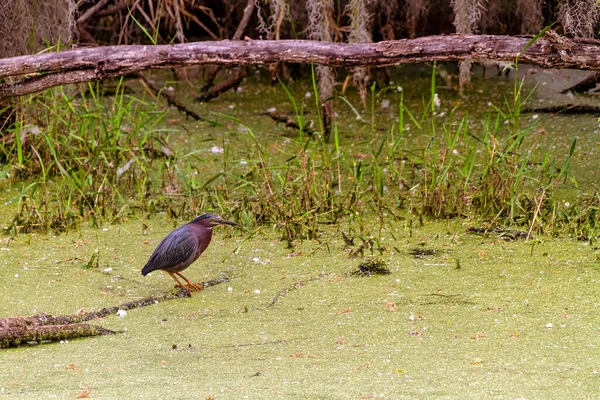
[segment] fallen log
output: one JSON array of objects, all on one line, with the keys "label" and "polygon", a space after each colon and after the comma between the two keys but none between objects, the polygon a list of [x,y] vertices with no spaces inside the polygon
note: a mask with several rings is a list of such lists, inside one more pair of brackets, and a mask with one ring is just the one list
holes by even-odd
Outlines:
[{"label": "fallen log", "polygon": [[[112,334],[116,332],[97,326],[88,324],[84,322],[105,317],[109,315],[116,314],[121,310],[129,310],[170,300],[191,297],[190,291],[185,288],[180,288],[175,291],[160,295],[152,296],[124,303],[118,306],[103,308],[97,311],[81,312],[75,314],[55,316],[44,314],[28,317],[16,317],[0,318],[0,348],[16,347],[28,343],[37,344],[76,338]],[[222,275],[215,279],[201,283],[204,288],[210,287],[230,281],[227,275]]]},{"label": "fallen log", "polygon": [[[474,62],[491,61],[534,64],[546,68],[568,68],[592,70],[600,70],[600,41],[593,39],[566,39],[551,32],[531,44],[531,38],[489,35],[442,35],[373,43],[338,43],[298,40],[263,41],[259,40],[233,41],[210,41],[157,46],[139,45],[95,47],[9,58],[0,61],[0,98],[29,94],[59,85],[103,80],[153,68],[171,68],[205,64],[236,65],[256,65],[283,62],[320,64],[335,67],[375,66],[380,67],[410,63],[441,61],[459,61],[470,59]],[[11,76],[21,77],[13,81],[3,79]]]},{"label": "fallen log", "polygon": [[114,331],[85,323],[76,323],[78,324],[58,325],[35,325],[29,326],[11,327],[4,329],[0,329],[0,348],[16,347],[25,344],[38,344],[55,341],[67,340],[75,338],[114,334]]}]

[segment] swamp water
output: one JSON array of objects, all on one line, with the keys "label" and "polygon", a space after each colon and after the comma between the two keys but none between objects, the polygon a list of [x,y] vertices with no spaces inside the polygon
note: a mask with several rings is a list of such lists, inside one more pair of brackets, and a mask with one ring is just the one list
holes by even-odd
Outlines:
[{"label": "swamp water", "polygon": [[[218,232],[208,250],[185,274],[195,281],[204,281],[225,272],[231,281],[194,293],[190,299],[175,300],[128,311],[125,317],[111,316],[91,323],[118,331],[118,335],[79,339],[61,343],[1,350],[0,395],[12,398],[72,398],[88,391],[92,398],[235,398],[560,398],[567,392],[571,398],[591,397],[600,390],[599,348],[600,344],[598,304],[600,273],[596,252],[585,243],[563,240],[508,241],[465,233],[466,221],[430,224],[408,231],[401,226],[383,235],[392,247],[377,258],[385,263],[392,274],[366,277],[351,276],[361,260],[349,260],[343,239],[324,232],[322,244],[306,241],[292,254],[267,233],[245,242],[236,254],[232,253],[243,239],[237,234]],[[140,267],[167,230],[158,222],[145,237],[138,222],[129,222],[100,231],[87,229],[57,238],[32,235],[30,243],[14,243],[3,254],[0,276],[2,299],[0,315],[65,314],[115,305],[172,289],[173,281],[163,272],[142,278]],[[99,268],[81,269],[85,261],[73,258],[89,256],[99,250]]]},{"label": "swamp water", "polygon": [[[383,251],[368,250],[353,260],[339,230],[350,231],[343,221],[339,227],[322,225],[316,240],[295,241],[293,252],[280,240],[281,234],[265,225],[251,238],[242,230],[217,227],[210,248],[184,274],[197,283],[226,273],[231,281],[194,293],[191,298],[174,300],[128,311],[124,317],[111,316],[92,322],[119,334],[0,351],[0,398],[23,399],[88,397],[102,399],[129,398],[159,399],[262,398],[502,398],[593,398],[600,390],[600,316],[598,312],[600,271],[597,251],[589,243],[563,238],[535,237],[528,240],[507,241],[495,235],[484,237],[466,232],[482,223],[466,219],[420,223],[389,220],[376,235]],[[139,271],[159,241],[176,225],[183,223],[158,215],[149,220],[133,218],[119,224],[105,224],[95,229],[85,224],[79,230],[60,235],[22,234],[9,243],[5,235],[0,247],[0,316],[58,315],[113,306],[171,290],[174,281],[160,271],[143,278]],[[573,134],[580,136],[572,168],[581,184],[593,184],[599,170],[596,118],[592,117],[543,117],[537,137],[547,145],[568,149]],[[392,274],[363,277],[352,275],[361,262],[373,258],[384,263]],[[213,146],[199,135],[179,138],[193,148]],[[234,113],[233,94],[209,105]],[[538,91],[554,96],[553,76]],[[8,205],[0,223],[8,226],[13,206]],[[98,266],[84,267],[97,252]],[[252,108],[244,121],[260,118]]]}]

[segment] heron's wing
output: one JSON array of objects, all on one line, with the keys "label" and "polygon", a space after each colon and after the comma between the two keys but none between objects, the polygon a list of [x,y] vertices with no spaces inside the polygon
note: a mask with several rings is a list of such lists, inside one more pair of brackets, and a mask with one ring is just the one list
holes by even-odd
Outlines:
[{"label": "heron's wing", "polygon": [[196,235],[191,232],[188,227],[184,225],[172,232],[157,246],[146,265],[141,272],[144,274],[159,269],[166,269],[186,262],[190,260],[196,251],[198,243]]}]

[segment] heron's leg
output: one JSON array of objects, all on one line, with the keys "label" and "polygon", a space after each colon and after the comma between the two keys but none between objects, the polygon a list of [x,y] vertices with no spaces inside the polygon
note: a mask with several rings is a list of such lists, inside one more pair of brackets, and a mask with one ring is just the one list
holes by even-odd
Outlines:
[{"label": "heron's leg", "polygon": [[177,283],[176,287],[183,287],[184,285],[179,281],[175,275],[176,274],[172,272],[168,272],[168,273]]},{"label": "heron's leg", "polygon": [[194,290],[203,290],[204,288],[201,284],[197,284],[193,282],[192,282],[184,276],[179,272],[175,272],[175,273],[187,282],[188,286]]}]

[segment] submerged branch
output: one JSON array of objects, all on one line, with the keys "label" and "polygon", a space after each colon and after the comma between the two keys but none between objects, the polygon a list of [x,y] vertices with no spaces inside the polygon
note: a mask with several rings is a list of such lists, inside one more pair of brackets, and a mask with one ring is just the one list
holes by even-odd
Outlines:
[{"label": "submerged branch", "polygon": [[545,107],[525,108],[521,111],[524,113],[550,113],[573,114],[600,114],[600,107],[595,106],[591,105],[579,104],[565,104],[563,105],[558,105]]},{"label": "submerged branch", "polygon": [[600,82],[600,72],[595,72],[580,82],[572,86],[561,91],[562,94],[570,92],[577,93],[584,93],[590,90],[595,88]]},{"label": "submerged branch", "polygon": [[145,87],[151,92],[154,97],[160,95],[166,99],[169,105],[175,107],[179,111],[187,116],[192,118],[198,121],[203,121],[203,118],[198,114],[192,110],[191,110],[182,103],[177,100],[173,94],[169,93],[165,90],[159,88],[145,77],[140,71],[137,76]]},{"label": "submerged branch", "polygon": [[198,96],[195,100],[199,102],[205,102],[217,97],[222,93],[226,92],[226,91],[237,87],[246,76],[246,71],[243,69],[233,73],[232,75],[215,85],[211,87],[204,93]]},{"label": "submerged branch", "polygon": [[29,94],[59,85],[102,80],[154,68],[171,68],[204,64],[237,65],[255,65],[285,62],[326,65],[333,67],[382,66],[439,61],[461,61],[469,58],[475,62],[519,62],[532,64],[547,68],[569,68],[593,70],[600,70],[600,41],[591,39],[566,39],[557,41],[556,34],[548,34],[527,47],[530,39],[526,37],[519,37],[488,35],[444,35],[371,43],[337,43],[302,40],[263,41],[259,40],[233,41],[211,41],[154,46],[142,45],[112,46],[76,49],[67,51],[9,58],[0,60],[0,79],[12,76],[23,77],[15,82],[4,81],[0,86],[0,98]]},{"label": "submerged branch", "polygon": [[298,122],[284,113],[275,109],[271,109],[261,114],[268,116],[273,120],[279,123],[284,123],[286,127],[296,129],[302,131],[308,135],[312,137],[315,133],[315,131],[307,125],[302,127],[298,124]]},{"label": "submerged branch", "polygon": [[292,291],[300,288],[311,282],[322,279],[330,275],[331,274],[322,273],[321,274],[314,276],[304,280],[299,281],[288,287],[283,289],[273,297],[270,303],[269,302],[269,307],[273,307],[278,301],[288,295]]}]

